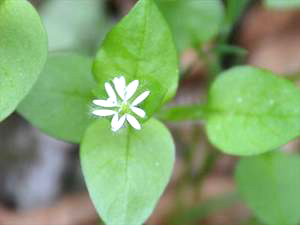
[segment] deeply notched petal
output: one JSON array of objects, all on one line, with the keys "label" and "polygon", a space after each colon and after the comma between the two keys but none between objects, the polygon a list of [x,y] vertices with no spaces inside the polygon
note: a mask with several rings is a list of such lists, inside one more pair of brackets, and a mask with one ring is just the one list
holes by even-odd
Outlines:
[{"label": "deeply notched petal", "polygon": [[125,91],[125,99],[123,100],[129,100],[133,95],[137,89],[138,85],[139,85],[139,81],[137,80],[132,81],[126,88]]},{"label": "deeply notched petal", "polygon": [[111,101],[103,100],[93,100],[93,103],[96,105],[104,107],[112,107],[116,106],[116,103]]},{"label": "deeply notched petal", "polygon": [[112,129],[112,131],[116,132],[118,130],[122,127],[125,121],[126,117],[124,114],[119,120],[119,115],[117,114],[115,114],[113,118],[111,123]]},{"label": "deeply notched petal", "polygon": [[133,112],[139,116],[143,118],[147,115],[146,114],[145,111],[137,107],[131,106],[133,107],[130,107]]},{"label": "deeply notched petal", "polygon": [[115,103],[117,102],[117,98],[115,92],[112,87],[107,81],[105,84],[105,88],[110,100],[110,101]]},{"label": "deeply notched petal", "polygon": [[131,115],[127,114],[126,117],[127,120],[132,127],[138,130],[142,129],[141,128],[141,127],[140,123],[136,120],[136,118]]},{"label": "deeply notched petal", "polygon": [[101,116],[110,116],[115,114],[116,112],[112,110],[96,110],[92,112],[94,115]]},{"label": "deeply notched petal", "polygon": [[113,117],[111,123],[112,130],[114,127],[115,127],[118,122],[119,118],[118,113],[116,113]]},{"label": "deeply notched petal", "polygon": [[140,95],[133,101],[132,106],[136,106],[137,105],[143,101],[149,96],[150,92],[151,91],[146,91],[144,92]]},{"label": "deeply notched petal", "polygon": [[122,76],[120,77],[113,78],[115,79],[113,80],[114,86],[117,92],[121,99],[124,99],[125,95],[126,82],[124,77]]}]

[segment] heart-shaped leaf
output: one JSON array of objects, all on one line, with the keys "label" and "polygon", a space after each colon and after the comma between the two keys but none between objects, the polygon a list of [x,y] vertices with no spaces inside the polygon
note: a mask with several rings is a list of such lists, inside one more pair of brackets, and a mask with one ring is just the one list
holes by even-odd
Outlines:
[{"label": "heart-shaped leaf", "polygon": [[223,73],[214,83],[209,91],[207,133],[211,141],[224,152],[237,155],[249,155],[258,154],[272,150],[286,143],[300,135],[300,92],[296,86],[291,82],[280,78],[267,71],[246,66],[231,69]]},{"label": "heart-shaped leaf", "polygon": [[153,0],[140,0],[127,16],[118,24],[117,24],[107,36],[95,60],[93,72],[102,89],[103,99],[106,95],[104,85],[105,81],[110,81],[115,77],[123,75],[128,83],[134,80],[139,80],[140,86],[137,92],[150,91],[150,95],[142,105],[142,107],[146,112],[148,118],[167,100],[171,98],[175,93],[178,80],[178,62],[176,50],[170,30]]},{"label": "heart-shaped leaf", "polygon": [[93,79],[91,72],[92,59],[77,54],[65,53],[55,53],[50,55],[46,64],[45,68],[36,84],[30,93],[18,107],[18,111],[34,125],[54,137],[73,142],[79,142],[91,120],[90,108],[93,97],[92,89],[96,87],[96,83]]},{"label": "heart-shaped leaf", "polygon": [[236,180],[240,194],[247,204],[253,211],[257,217],[261,219],[266,225],[294,225],[299,224],[300,220],[300,157],[298,156],[285,155],[281,153],[275,153],[252,157],[249,157],[241,160],[238,165],[236,173]]},{"label": "heart-shaped leaf", "polygon": [[197,45],[204,44],[216,36],[220,29],[221,25],[224,15],[224,8],[220,0],[212,0],[206,1],[196,0],[156,0],[159,6],[170,25],[174,34],[177,45],[180,50]]},{"label": "heart-shaped leaf", "polygon": [[20,0],[16,1],[12,0],[1,0],[0,3],[0,94],[1,98],[0,105],[0,121],[1,121],[14,111],[17,105],[29,91],[38,77],[46,60],[47,52],[47,37],[38,14],[29,2],[24,0]]},{"label": "heart-shaped leaf", "polygon": [[143,130],[137,131],[130,129],[122,129],[116,133],[112,133],[108,120],[100,120],[92,124],[88,129],[81,144],[80,155],[83,172],[88,189],[95,206],[100,215],[107,225],[140,225],[148,218],[165,187],[170,177],[174,161],[174,146],[171,135],[165,127],[157,120],[151,119],[144,125]]}]

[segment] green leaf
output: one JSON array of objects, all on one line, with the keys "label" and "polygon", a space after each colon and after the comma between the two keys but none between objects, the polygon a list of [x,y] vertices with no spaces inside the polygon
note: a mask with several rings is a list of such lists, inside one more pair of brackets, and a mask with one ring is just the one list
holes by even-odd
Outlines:
[{"label": "green leaf", "polygon": [[205,118],[207,113],[206,110],[206,105],[198,104],[194,104],[196,105],[189,105],[179,106],[162,110],[159,114],[158,117],[162,120],[174,121],[193,120],[201,120]]},{"label": "green leaf", "polygon": [[90,53],[92,51],[98,46],[98,40],[104,36],[104,31],[108,26],[104,10],[104,2],[97,0],[88,0],[90,1],[82,0],[70,1],[55,0],[45,1],[42,5],[40,9],[41,16],[48,34],[49,40],[49,51],[62,50],[77,50]]},{"label": "green leaf", "polygon": [[28,120],[34,125],[50,135],[57,138],[73,142],[79,142],[91,120],[90,110],[91,104],[93,98],[92,89],[96,87],[96,83],[93,79],[91,72],[92,59],[77,54],[65,53],[58,53],[50,55],[45,67],[38,81],[30,93],[18,107],[18,111]]},{"label": "green leaf", "polygon": [[299,177],[300,171],[300,157],[297,155],[286,155],[276,152],[274,153],[242,159],[239,163],[236,172],[236,180],[241,196],[247,204],[253,211],[258,218],[268,225],[297,225],[300,221],[300,215],[299,211],[300,207],[300,181]]},{"label": "green leaf", "polygon": [[121,75],[125,76],[127,83],[137,79],[140,83],[137,95],[144,91],[148,90],[151,92],[149,97],[141,104],[142,108],[146,111],[148,118],[167,100],[169,100],[175,93],[178,81],[178,60],[175,46],[174,45],[171,33],[166,23],[153,0],[140,0],[126,17],[118,24],[117,24],[107,36],[95,60],[94,67],[94,74],[99,83],[103,93],[102,97],[106,96],[104,88],[104,83],[116,77]]},{"label": "green leaf", "polygon": [[148,218],[167,183],[171,174],[174,161],[174,146],[171,135],[165,127],[157,120],[152,119],[147,121],[141,131],[137,131],[130,129],[122,129],[116,133],[112,133],[108,120],[99,120],[91,125],[88,129],[82,141],[80,152],[81,163],[85,180],[90,194],[96,208],[107,225],[140,225]]},{"label": "green leaf", "polygon": [[300,0],[265,0],[265,5],[270,8],[279,9],[292,9],[299,8],[300,6]]},{"label": "green leaf", "polygon": [[182,52],[185,48],[194,47],[195,45],[204,44],[209,41],[217,35],[220,30],[221,26],[224,16],[224,9],[223,5],[220,0],[199,1],[195,0],[156,0],[159,6],[170,25],[174,34],[175,39],[178,47]]},{"label": "green leaf", "polygon": [[1,121],[14,111],[17,105],[29,91],[35,82],[46,60],[47,52],[47,37],[39,17],[37,13],[30,3],[24,0],[20,0],[16,1],[12,0],[2,0],[0,3],[0,94],[1,98],[0,105],[0,121]]},{"label": "green leaf", "polygon": [[299,136],[300,132],[300,92],[294,84],[288,81],[275,76],[270,72],[263,70],[247,66],[236,67],[225,72],[215,81],[210,90],[208,104],[209,111],[207,126],[208,135],[212,143],[213,143],[224,152],[236,155],[249,155],[258,154],[272,150],[282,145]]}]

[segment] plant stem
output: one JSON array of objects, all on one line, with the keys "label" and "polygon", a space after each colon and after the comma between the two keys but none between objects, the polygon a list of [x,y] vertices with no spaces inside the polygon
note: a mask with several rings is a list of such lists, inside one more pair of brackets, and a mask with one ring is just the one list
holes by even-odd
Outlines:
[{"label": "plant stem", "polygon": [[206,119],[207,109],[207,105],[205,104],[194,104],[192,105],[183,105],[161,110],[158,115],[158,118],[162,120],[170,121],[175,122],[175,121],[194,120],[204,120]]}]

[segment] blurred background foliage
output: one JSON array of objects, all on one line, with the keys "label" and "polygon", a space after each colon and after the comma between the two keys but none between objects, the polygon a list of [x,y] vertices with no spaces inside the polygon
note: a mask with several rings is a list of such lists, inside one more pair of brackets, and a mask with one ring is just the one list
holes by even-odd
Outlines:
[{"label": "blurred background foliage", "polygon": [[49,0],[44,2],[40,7],[40,14],[48,33],[49,43],[49,51],[66,50],[75,50],[87,53],[94,53],[107,30],[111,21],[107,17],[104,7],[104,2],[99,0],[77,1],[72,2],[63,0]]},{"label": "blurred background foliage", "polygon": [[[171,28],[180,54],[181,80],[177,95],[170,105],[197,103],[206,99],[207,90],[213,78],[223,70],[232,66],[245,63],[268,69],[296,82],[299,80],[300,64],[300,0],[294,0],[188,0],[156,0]],[[66,143],[47,136],[30,125],[16,113],[0,124],[0,141],[1,145],[0,164],[0,225],[40,224],[45,225],[90,225],[99,224],[99,219],[89,199],[80,170],[78,155],[78,145]],[[171,129],[177,146],[177,159],[173,176],[170,184],[152,216],[146,225],[187,225],[191,224],[224,225],[262,225],[239,198],[234,180],[234,168],[239,158],[222,154],[208,143],[202,124],[196,121],[190,122],[166,123]],[[128,12],[136,1],[130,0],[31,0],[39,12],[48,33],[49,41],[49,51],[74,51],[94,56],[108,30],[114,24]],[[295,153],[299,151],[299,141],[294,141],[283,147],[283,151]],[[250,173],[249,180],[254,179]],[[181,119],[176,117],[174,121]]]}]

